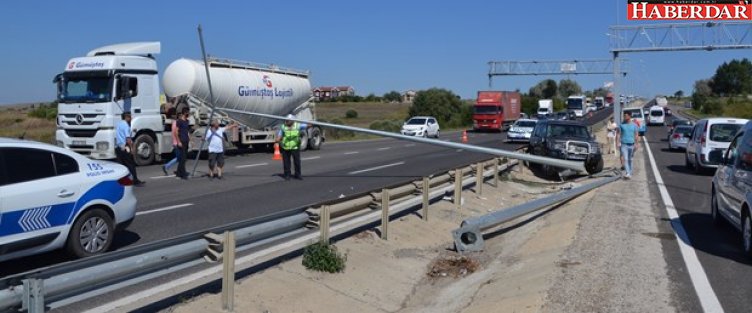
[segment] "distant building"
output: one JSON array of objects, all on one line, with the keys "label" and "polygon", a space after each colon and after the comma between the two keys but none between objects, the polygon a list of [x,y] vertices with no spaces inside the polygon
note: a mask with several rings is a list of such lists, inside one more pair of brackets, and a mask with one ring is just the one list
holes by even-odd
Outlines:
[{"label": "distant building", "polygon": [[313,94],[317,101],[321,101],[332,100],[342,96],[354,96],[355,92],[354,88],[350,86],[341,86],[331,87],[324,86],[313,89]]},{"label": "distant building", "polygon": [[402,95],[402,102],[405,103],[412,103],[416,95],[416,92],[413,90],[407,90],[409,91],[405,91]]}]

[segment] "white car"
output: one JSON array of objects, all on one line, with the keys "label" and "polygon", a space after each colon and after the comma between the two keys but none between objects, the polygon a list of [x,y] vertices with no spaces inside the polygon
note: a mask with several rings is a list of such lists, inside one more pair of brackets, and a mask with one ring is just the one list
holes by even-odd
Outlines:
[{"label": "white car", "polygon": [[432,137],[439,138],[440,134],[440,129],[439,125],[437,121],[434,117],[426,116],[417,116],[411,118],[403,124],[401,131],[402,135],[410,136],[425,137]]},{"label": "white car", "polygon": [[36,254],[64,247],[68,253],[76,257],[85,257],[106,252],[111,245],[115,231],[127,227],[134,218],[137,202],[132,189],[132,180],[126,167],[116,163],[89,159],[74,152],[44,143],[4,138],[0,138],[0,213],[0,261]]},{"label": "white car", "polygon": [[686,147],[685,158],[685,166],[689,169],[694,169],[697,174],[702,173],[704,169],[713,169],[718,167],[717,163],[712,162],[709,156],[712,151],[717,150],[725,151],[737,133],[748,121],[747,119],[731,118],[721,118],[710,118],[698,120],[695,125]]},{"label": "white car", "polygon": [[654,106],[649,109],[648,122],[649,125],[658,125],[665,126],[665,112],[663,107],[658,106]]},{"label": "white car", "polygon": [[507,133],[507,137],[508,141],[529,141],[533,130],[537,122],[536,120],[528,119],[519,119],[511,126]]}]

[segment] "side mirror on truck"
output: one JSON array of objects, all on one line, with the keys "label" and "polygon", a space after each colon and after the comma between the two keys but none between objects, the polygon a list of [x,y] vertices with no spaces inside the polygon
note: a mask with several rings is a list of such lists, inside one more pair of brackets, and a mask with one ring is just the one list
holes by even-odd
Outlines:
[{"label": "side mirror on truck", "polygon": [[127,99],[137,96],[137,89],[138,91],[137,84],[138,82],[136,77],[128,76],[120,76],[118,79],[116,98],[116,100]]}]

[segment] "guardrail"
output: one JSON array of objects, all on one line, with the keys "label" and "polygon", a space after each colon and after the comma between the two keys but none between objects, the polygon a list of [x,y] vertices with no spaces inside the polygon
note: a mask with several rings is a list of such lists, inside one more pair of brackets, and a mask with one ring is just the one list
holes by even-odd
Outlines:
[{"label": "guardrail", "polygon": [[[423,207],[423,218],[428,219],[428,204],[454,192],[454,201],[458,208],[461,204],[461,189],[476,185],[476,192],[481,192],[485,180],[492,179],[494,185],[498,183],[498,174],[516,165],[517,161],[496,158],[448,172],[439,173],[416,181],[412,180],[373,192],[358,195],[330,203],[310,206],[256,219],[228,225],[167,240],[12,276],[3,279],[0,284],[0,312],[23,310],[34,313],[57,308],[146,281],[150,279],[222,259],[225,241],[218,235],[227,232],[235,233],[232,245],[237,245],[237,251],[253,251],[249,254],[232,261],[235,266],[233,272],[237,272],[299,250],[318,241],[327,241],[331,238],[382,221],[382,237],[386,240],[389,217]],[[213,266],[200,272],[201,279],[184,282],[181,287],[173,283],[169,289],[160,292],[152,290],[154,302],[220,279],[223,271],[221,266]],[[144,305],[143,300],[117,305],[117,310],[134,309]],[[256,251],[252,250],[272,242],[278,244]]]}]

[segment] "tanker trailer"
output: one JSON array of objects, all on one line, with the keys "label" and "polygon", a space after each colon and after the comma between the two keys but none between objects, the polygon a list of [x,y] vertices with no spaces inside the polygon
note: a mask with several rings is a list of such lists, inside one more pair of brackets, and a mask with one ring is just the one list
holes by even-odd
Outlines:
[{"label": "tanker trailer", "polygon": [[[252,146],[256,148],[268,146],[274,142],[280,122],[276,120],[229,112],[224,112],[220,109],[228,109],[282,116],[292,114],[300,119],[315,120],[315,106],[312,95],[308,72],[260,64],[218,59],[209,59],[209,68],[214,90],[215,119],[235,121],[241,125],[236,133],[230,134],[230,141],[238,147]],[[183,105],[187,105],[191,108],[195,131],[192,137],[192,149],[196,149],[205,132],[205,128],[209,123],[209,114],[212,108],[205,67],[202,61],[186,59],[180,59],[171,63],[164,72],[162,83],[165,95],[170,98],[177,97]],[[314,125],[302,134],[301,149],[318,150],[324,140],[322,129]]]}]

